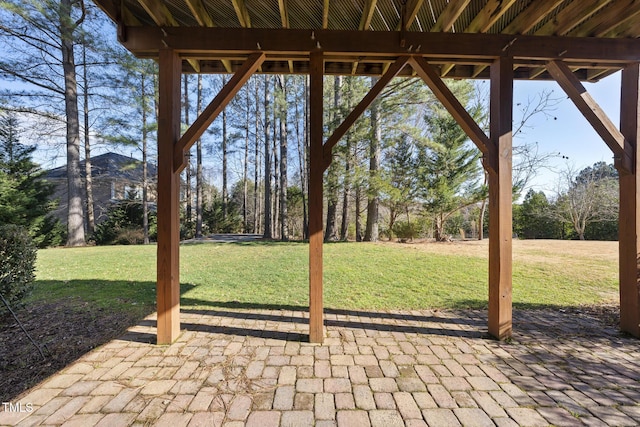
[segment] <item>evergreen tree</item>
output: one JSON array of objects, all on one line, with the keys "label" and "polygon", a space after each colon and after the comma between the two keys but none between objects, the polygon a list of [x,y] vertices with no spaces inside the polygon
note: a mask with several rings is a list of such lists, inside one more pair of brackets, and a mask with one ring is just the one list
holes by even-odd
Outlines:
[{"label": "evergreen tree", "polygon": [[12,113],[0,115],[0,224],[12,224],[21,226],[28,230],[30,235],[38,246],[46,246],[52,244],[60,244],[61,234],[59,227],[55,220],[47,216],[52,207],[49,199],[53,191],[52,186],[43,181],[41,171],[38,165],[32,161],[32,154],[36,148],[35,146],[26,146],[19,143],[19,132],[17,118]]},{"label": "evergreen tree", "polygon": [[[477,202],[484,197],[485,189],[479,182],[481,169],[479,150],[470,144],[467,136],[454,119],[441,105],[435,103],[428,106],[424,119],[426,126],[426,137],[421,139],[418,145],[418,182],[425,208],[432,217],[434,225],[434,237],[438,242],[447,239],[444,232],[448,218],[460,209]],[[473,88],[469,82],[456,82],[451,88],[463,105],[469,103]],[[480,106],[471,106],[470,113],[478,122],[484,112]]]}]

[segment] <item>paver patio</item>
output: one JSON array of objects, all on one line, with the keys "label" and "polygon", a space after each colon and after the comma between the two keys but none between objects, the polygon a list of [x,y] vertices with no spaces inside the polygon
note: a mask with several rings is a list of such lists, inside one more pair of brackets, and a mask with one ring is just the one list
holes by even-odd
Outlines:
[{"label": "paver patio", "polygon": [[291,310],[237,309],[222,308],[203,311],[182,309],[182,336],[171,347],[149,344],[155,340],[155,320],[151,315],[120,338],[91,352],[12,402],[14,410],[22,403],[23,412],[0,412],[0,425],[126,426],[130,425],[187,426],[293,426],[384,427],[407,426],[605,426],[640,426],[640,342],[586,315],[545,310],[514,312],[514,338],[509,342],[500,342],[487,338],[485,311],[441,311],[375,312],[326,310],[327,338],[324,345],[307,344],[307,312]]}]

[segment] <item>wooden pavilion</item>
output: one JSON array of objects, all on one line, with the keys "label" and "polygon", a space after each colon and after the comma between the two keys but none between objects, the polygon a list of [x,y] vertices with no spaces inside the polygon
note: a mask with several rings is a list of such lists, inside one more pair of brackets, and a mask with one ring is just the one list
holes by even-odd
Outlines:
[{"label": "wooden pavilion", "polygon": [[[157,319],[157,344],[171,343],[180,335],[179,304],[179,174],[185,166],[185,154],[253,73],[301,73],[310,75],[309,277],[310,309],[309,341],[321,343],[324,337],[322,278],[323,226],[323,173],[332,160],[332,148],[394,76],[417,76],[424,81],[483,153],[483,165],[489,176],[490,229],[489,234],[489,334],[501,339],[511,336],[512,325],[512,111],[514,79],[555,79],[612,151],[620,177],[619,265],[621,329],[640,338],[639,237],[640,170],[637,159],[639,134],[640,83],[640,1],[634,0],[94,0],[118,26],[119,41],[136,56],[159,61],[158,196]],[[380,76],[378,82],[325,142],[323,136],[323,76],[328,74]],[[232,77],[184,135],[180,134],[180,73],[234,73]],[[487,136],[443,83],[443,78],[490,79],[490,132]],[[620,128],[616,127],[590,96],[581,82],[595,81],[622,69]]]}]

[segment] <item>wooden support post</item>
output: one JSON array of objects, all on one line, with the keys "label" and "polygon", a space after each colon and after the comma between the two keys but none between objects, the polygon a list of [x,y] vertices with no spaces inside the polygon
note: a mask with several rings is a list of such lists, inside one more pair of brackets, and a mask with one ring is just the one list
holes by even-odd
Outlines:
[{"label": "wooden support post", "polygon": [[179,262],[179,174],[174,171],[174,147],[180,136],[180,94],[181,60],[173,49],[161,49],[159,56],[159,96],[158,143],[157,246],[157,344],[169,344],[176,340],[180,332],[179,305],[180,301]]},{"label": "wooden support post", "polygon": [[511,336],[512,326],[512,114],[513,92],[513,61],[509,58],[501,57],[491,65],[490,76],[491,81],[490,98],[490,136],[491,144],[489,156],[489,210],[490,214],[489,225],[489,306],[488,311],[489,333],[500,340]]},{"label": "wooden support post", "polygon": [[324,338],[323,305],[323,170],[323,87],[324,65],[322,52],[313,51],[310,55],[310,156],[309,179],[309,295],[310,302],[309,313],[309,337],[311,343],[322,343]]},{"label": "wooden support post", "polygon": [[640,137],[640,122],[639,118],[640,110],[640,65],[636,63],[625,68],[622,73],[621,106],[621,120],[620,129],[626,141],[632,149],[631,173],[620,173],[619,247],[620,319],[620,326],[622,331],[630,333],[636,337],[640,337],[640,287],[639,283],[640,271],[640,173],[638,158],[638,141]]}]

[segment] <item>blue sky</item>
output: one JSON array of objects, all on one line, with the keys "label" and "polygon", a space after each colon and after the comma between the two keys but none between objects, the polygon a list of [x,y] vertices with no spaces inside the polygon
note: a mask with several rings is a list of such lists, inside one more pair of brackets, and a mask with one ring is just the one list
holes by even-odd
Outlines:
[{"label": "blue sky", "polygon": [[[561,154],[549,162],[550,169],[541,169],[536,177],[532,182],[532,187],[537,190],[541,190],[548,194],[552,193],[557,179],[557,172],[566,168],[568,164],[576,168],[581,169],[598,161],[613,162],[613,154],[566,95],[555,81],[547,82],[515,81],[514,86],[514,103],[523,102],[544,90],[553,90],[553,96],[562,99],[554,111],[550,112],[556,119],[537,116],[530,121],[531,128],[527,129],[514,140],[514,144],[525,142],[538,142],[540,152],[555,153]],[[616,73],[596,83],[584,83],[586,89],[607,114],[614,124],[619,125],[620,93],[620,73]],[[515,110],[514,118],[518,117]],[[565,159],[560,156],[569,157]]]}]

